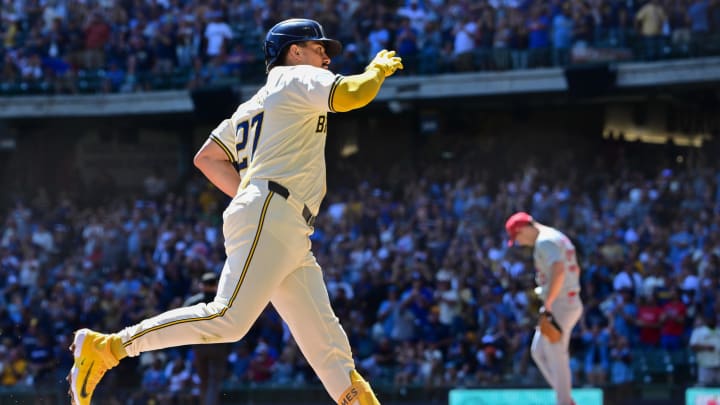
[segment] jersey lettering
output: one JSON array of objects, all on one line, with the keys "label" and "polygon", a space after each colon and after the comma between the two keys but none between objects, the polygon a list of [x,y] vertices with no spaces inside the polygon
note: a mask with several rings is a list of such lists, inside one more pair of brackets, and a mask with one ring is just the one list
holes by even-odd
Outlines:
[{"label": "jersey lettering", "polygon": [[538,236],[533,254],[536,271],[535,279],[539,287],[542,287],[541,293],[541,297],[544,301],[549,293],[550,284],[553,279],[554,265],[560,264],[565,275],[560,291],[559,297],[570,297],[580,291],[579,276],[582,270],[578,265],[577,260],[577,252],[575,247],[569,239],[554,228],[543,227]]},{"label": "jersey lettering", "polygon": [[576,263],[575,250],[573,249],[570,249],[566,250],[566,259],[568,266],[568,271],[573,272],[577,272],[579,268],[578,267]]},{"label": "jersey lettering", "polygon": [[575,252],[576,251],[568,249],[570,250],[566,250],[566,260],[569,261],[573,261],[575,257]]},{"label": "jersey lettering", "polygon": [[541,286],[545,285],[546,281],[544,273],[538,268],[535,269],[536,273],[536,278],[537,284]]},{"label": "jersey lettering", "polygon": [[257,146],[260,133],[262,125],[264,114],[263,110],[253,117],[251,121],[252,125],[255,129],[253,144],[251,153],[250,160],[252,160]]},{"label": "jersey lettering", "polygon": [[326,116],[322,115],[318,117],[318,120],[315,133],[327,133]]},{"label": "jersey lettering", "polygon": [[238,163],[236,169],[240,171],[248,167],[248,157],[245,151],[251,129],[253,132],[253,139],[252,148],[250,156],[250,160],[252,160],[258,141],[261,130],[263,120],[264,112],[261,111],[249,120],[243,121],[237,124],[236,129],[236,147],[238,160],[240,156],[245,156]]}]

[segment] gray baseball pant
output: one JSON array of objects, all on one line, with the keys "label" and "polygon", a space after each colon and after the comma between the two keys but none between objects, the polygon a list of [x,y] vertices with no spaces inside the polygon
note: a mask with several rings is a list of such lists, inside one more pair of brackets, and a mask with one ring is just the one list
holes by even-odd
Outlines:
[{"label": "gray baseball pant", "polygon": [[575,295],[574,299],[566,298],[560,298],[553,304],[552,313],[555,319],[563,330],[562,338],[559,342],[552,344],[542,335],[538,328],[536,328],[531,348],[531,355],[541,373],[555,392],[557,400],[556,405],[573,405],[571,394],[572,382],[569,361],[569,344],[572,331],[582,314],[584,306]]}]

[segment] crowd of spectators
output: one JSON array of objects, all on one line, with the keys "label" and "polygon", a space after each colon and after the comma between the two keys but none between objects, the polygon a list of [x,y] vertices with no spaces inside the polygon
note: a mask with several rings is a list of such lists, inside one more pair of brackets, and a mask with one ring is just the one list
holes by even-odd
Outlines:
[{"label": "crowd of spectators", "polygon": [[[458,145],[454,158],[395,163],[382,177],[358,164],[330,171],[331,186],[312,238],[314,251],[324,273],[333,306],[348,334],[358,366],[377,386],[456,387],[506,383],[541,383],[528,352],[538,306],[533,293],[534,275],[529,251],[507,245],[502,222],[514,210],[527,209],[541,222],[561,228],[576,242],[582,267],[582,297],[586,306],[583,318],[573,333],[571,352],[576,385],[624,384],[638,379],[635,352],[646,350],[687,357],[691,332],[701,319],[715,320],[720,308],[720,170],[708,164],[634,168],[621,144],[610,143],[606,150],[595,150],[596,161],[565,152],[549,162],[531,161],[511,172],[477,165],[483,158],[479,148]],[[199,290],[200,276],[209,271],[220,273],[224,259],[221,213],[228,200],[199,176],[181,184],[152,175],[145,181],[146,191],[133,197],[107,192],[102,201],[87,205],[79,195],[49,196],[41,190],[3,210],[0,232],[0,384],[5,387],[57,388],[73,362],[68,348],[73,330],[82,326],[110,332],[180,304]],[[244,340],[233,345],[226,366],[228,386],[302,386],[315,378],[277,313],[269,306]],[[101,389],[133,388],[138,402],[154,395],[161,401],[191,396],[197,387],[190,346],[142,354],[121,364],[121,373],[110,372]],[[331,179],[342,177],[341,185]]]},{"label": "crowd of spectators", "polygon": [[[231,82],[258,80],[264,72],[262,46],[265,32],[275,23],[285,18],[302,17],[317,19],[323,24],[328,35],[340,39],[345,45],[344,52],[333,61],[333,69],[343,74],[356,73],[382,48],[395,48],[404,59],[405,74],[426,74],[483,69],[512,69],[569,64],[571,59],[620,58],[637,57],[647,59],[717,52],[717,40],[720,33],[720,0],[477,0],[408,0],[393,2],[362,0],[328,0],[321,2],[306,0],[263,1],[223,0],[212,1],[188,0],[4,0],[0,9],[0,57],[3,62],[0,80],[4,91],[72,93],[96,91],[125,92],[163,88],[194,88]],[[625,49],[629,52],[594,53],[598,49]]]}]

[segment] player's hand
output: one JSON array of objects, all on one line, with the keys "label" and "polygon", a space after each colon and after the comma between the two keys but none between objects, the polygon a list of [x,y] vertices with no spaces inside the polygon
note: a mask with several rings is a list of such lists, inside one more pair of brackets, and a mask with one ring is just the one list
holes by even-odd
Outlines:
[{"label": "player's hand", "polygon": [[551,312],[546,310],[542,310],[539,317],[538,324],[538,328],[543,336],[550,342],[554,344],[558,342],[562,339],[562,329],[555,319]]},{"label": "player's hand", "polygon": [[374,58],[366,68],[366,70],[373,69],[377,69],[384,73],[385,77],[388,77],[395,73],[396,69],[403,69],[401,58],[402,57],[396,56],[395,51],[390,51],[383,49],[377,53],[377,54]]}]

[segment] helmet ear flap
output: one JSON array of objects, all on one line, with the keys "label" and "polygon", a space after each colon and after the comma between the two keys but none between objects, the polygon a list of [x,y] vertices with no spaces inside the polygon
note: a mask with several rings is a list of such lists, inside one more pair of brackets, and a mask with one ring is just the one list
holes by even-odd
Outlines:
[{"label": "helmet ear flap", "polygon": [[274,64],[279,54],[280,50],[278,44],[272,41],[266,41],[264,48],[266,67],[266,73],[268,72],[272,64]]},{"label": "helmet ear flap", "polygon": [[277,48],[275,43],[270,42],[266,42],[265,45],[265,53],[270,57],[276,57],[278,54]]}]

